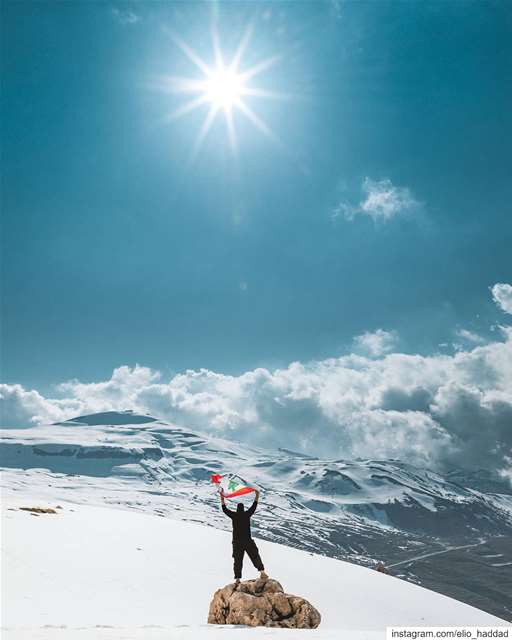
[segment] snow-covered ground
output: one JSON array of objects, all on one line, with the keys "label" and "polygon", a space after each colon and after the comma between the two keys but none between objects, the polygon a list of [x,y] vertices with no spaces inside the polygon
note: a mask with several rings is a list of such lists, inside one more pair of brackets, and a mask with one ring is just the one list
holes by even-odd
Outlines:
[{"label": "snow-covered ground", "polygon": [[[260,551],[270,574],[282,583],[286,591],[307,597],[323,614],[320,628],[313,631],[296,631],[208,626],[206,622],[209,603],[213,592],[231,580],[230,534],[212,527],[126,510],[60,501],[56,514],[35,515],[19,510],[20,506],[57,506],[45,495],[7,490],[2,495],[2,613],[3,639],[8,640],[98,639],[133,640],[253,638],[303,638],[305,634],[315,640],[353,639],[358,640],[383,640],[388,625],[506,625],[504,621],[462,603],[374,570],[269,542],[259,541]],[[254,577],[255,570],[246,564],[243,577]]]}]

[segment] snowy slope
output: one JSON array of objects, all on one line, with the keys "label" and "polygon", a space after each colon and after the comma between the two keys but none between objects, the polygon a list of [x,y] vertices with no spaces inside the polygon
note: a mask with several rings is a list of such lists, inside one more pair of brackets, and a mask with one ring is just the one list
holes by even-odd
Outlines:
[{"label": "snowy slope", "polygon": [[[483,551],[477,564],[466,564],[457,584],[474,585],[472,592],[454,590],[447,554],[439,567],[431,559],[420,575],[417,562],[411,566],[408,559],[437,558],[437,554],[471,545],[479,545],[497,535],[512,537],[512,497],[505,487],[473,475],[464,487],[465,475],[454,471],[448,477],[395,460],[321,460],[288,451],[269,451],[196,433],[147,416],[139,416],[129,412],[109,412],[76,418],[61,424],[0,431],[2,482],[10,490],[28,495],[35,493],[52,501],[72,501],[80,504],[109,505],[225,529],[228,525],[218,509],[218,500],[209,481],[210,473],[235,471],[262,489],[262,504],[253,527],[259,538],[373,567],[381,560],[396,567],[395,574],[457,597],[505,617],[512,617],[507,595],[509,551],[505,551],[498,567],[485,558],[495,550]],[[482,574],[481,582],[475,581],[475,570]],[[483,480],[488,491],[477,490]]]},{"label": "snowy slope", "polygon": [[[16,508],[20,506],[48,506],[48,501],[8,492],[3,495],[3,623],[6,639],[16,640],[36,638],[126,638],[225,638],[230,629],[205,626],[209,601],[215,589],[231,581],[230,534],[203,526],[124,510],[63,503],[57,514],[35,516]],[[441,595],[366,568],[260,540],[260,549],[270,574],[280,580],[287,591],[304,596],[319,608],[323,617],[320,629],[308,633],[308,637],[329,640],[341,637],[375,640],[384,638],[387,625],[499,625],[505,622],[490,615]],[[231,631],[240,639],[251,633],[251,637],[291,637],[280,630],[245,630],[236,628]],[[245,566],[244,576],[254,576],[254,568]]]},{"label": "snowy slope", "polygon": [[[512,534],[512,498],[511,494],[483,493],[425,469],[419,469],[400,461],[370,460],[321,460],[287,451],[272,452],[188,431],[150,417],[117,412],[79,417],[61,425],[0,431],[3,467],[27,469],[38,468],[90,478],[115,479],[125,483],[130,480],[133,488],[176,495],[183,489],[205,504],[212,495],[208,483],[211,473],[235,470],[266,491],[266,502],[274,511],[285,510],[294,521],[306,522],[303,534],[310,530],[312,521],[320,520],[328,535],[312,542],[316,548],[320,542],[325,551],[336,556],[367,555],[368,540],[372,538],[380,542],[396,533],[441,536],[471,542],[488,533]],[[332,525],[340,521],[353,532],[350,545],[331,537]],[[285,542],[268,522],[268,533]],[[307,540],[307,535],[297,536]]]}]

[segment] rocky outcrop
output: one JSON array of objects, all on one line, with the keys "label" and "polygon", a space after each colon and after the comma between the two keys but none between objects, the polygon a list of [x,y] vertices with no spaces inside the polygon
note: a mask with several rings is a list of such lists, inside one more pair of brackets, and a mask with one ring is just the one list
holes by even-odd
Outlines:
[{"label": "rocky outcrop", "polygon": [[226,624],[308,629],[312,629],[319,626],[321,619],[320,613],[307,600],[298,596],[286,594],[278,581],[271,579],[246,580],[238,585],[231,583],[216,591],[210,604],[208,619],[209,624]]},{"label": "rocky outcrop", "polygon": [[26,511],[30,512],[34,514],[56,514],[57,512],[56,510],[50,507],[19,507],[20,510]]}]

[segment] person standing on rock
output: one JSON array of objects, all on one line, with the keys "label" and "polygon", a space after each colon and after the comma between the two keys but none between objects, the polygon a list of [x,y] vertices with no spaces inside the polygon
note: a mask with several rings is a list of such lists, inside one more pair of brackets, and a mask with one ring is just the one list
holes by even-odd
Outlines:
[{"label": "person standing on rock", "polygon": [[239,584],[242,574],[242,570],[244,554],[246,551],[255,568],[259,570],[261,579],[268,579],[267,575],[257,547],[251,536],[250,519],[257,507],[259,498],[259,490],[255,490],[256,495],[253,503],[249,509],[245,511],[244,504],[238,503],[236,512],[226,508],[224,494],[220,493],[223,513],[231,519],[233,531],[232,543],[233,551],[235,584]]}]

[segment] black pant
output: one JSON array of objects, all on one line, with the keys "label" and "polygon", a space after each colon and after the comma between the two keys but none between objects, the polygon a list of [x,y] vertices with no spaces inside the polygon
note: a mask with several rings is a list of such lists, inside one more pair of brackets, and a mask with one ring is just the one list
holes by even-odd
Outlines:
[{"label": "black pant", "polygon": [[256,569],[263,571],[264,567],[257,547],[253,539],[249,538],[250,539],[233,541],[234,574],[235,579],[241,579],[244,554],[246,551]]}]

